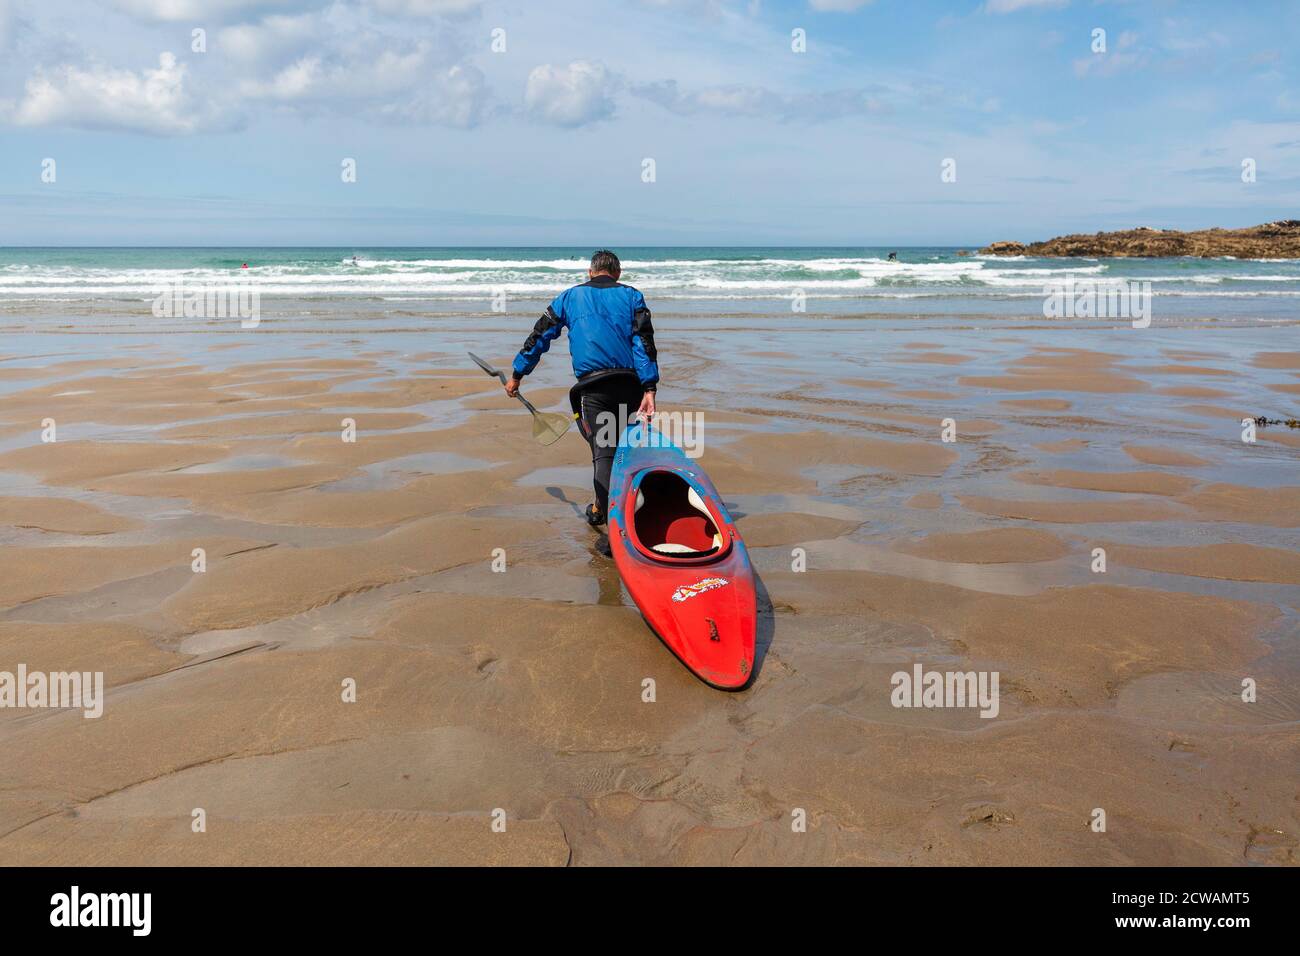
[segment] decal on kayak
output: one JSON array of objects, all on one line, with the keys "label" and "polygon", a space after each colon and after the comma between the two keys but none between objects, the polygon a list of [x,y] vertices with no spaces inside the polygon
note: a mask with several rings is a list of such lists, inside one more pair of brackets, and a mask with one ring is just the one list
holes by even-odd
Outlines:
[{"label": "decal on kayak", "polygon": [[672,601],[681,602],[711,590],[725,586],[730,583],[726,578],[716,577],[709,577],[701,580],[695,584],[679,586],[672,594]]}]

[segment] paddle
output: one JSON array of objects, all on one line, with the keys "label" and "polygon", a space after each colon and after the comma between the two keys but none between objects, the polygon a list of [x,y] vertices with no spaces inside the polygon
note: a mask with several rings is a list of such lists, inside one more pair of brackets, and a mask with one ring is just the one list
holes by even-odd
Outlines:
[{"label": "paddle", "polygon": [[[519,392],[516,397],[532,415],[533,425],[533,438],[542,445],[549,445],[559,440],[567,431],[573,420],[568,416],[557,413],[540,412]],[[506,376],[470,351],[469,356],[487,375],[497,377],[504,386],[506,382]]]}]

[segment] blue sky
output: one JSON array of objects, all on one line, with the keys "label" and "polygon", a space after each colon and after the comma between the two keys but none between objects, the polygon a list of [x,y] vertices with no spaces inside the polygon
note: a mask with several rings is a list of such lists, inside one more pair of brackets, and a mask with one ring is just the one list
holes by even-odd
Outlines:
[{"label": "blue sky", "polygon": [[[0,0],[0,244],[249,245],[670,244],[963,245],[1112,228],[1234,226],[1300,216],[1300,3],[1093,0],[579,0]],[[356,182],[341,181],[343,159],[356,160]],[[1242,183],[1241,162],[1255,160],[1257,181]],[[956,182],[941,181],[945,159],[955,160]],[[55,160],[56,181],[41,182],[46,158]],[[641,181],[646,158],[655,160],[655,182]],[[805,31],[806,52],[792,50],[794,30]],[[194,51],[193,30],[205,30],[206,51]],[[1105,30],[1105,52],[1092,51],[1097,29]]]}]

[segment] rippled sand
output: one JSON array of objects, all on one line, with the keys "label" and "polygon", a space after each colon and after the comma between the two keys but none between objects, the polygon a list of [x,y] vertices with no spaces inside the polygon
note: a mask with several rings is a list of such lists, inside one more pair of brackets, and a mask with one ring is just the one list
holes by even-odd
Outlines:
[{"label": "rippled sand", "polygon": [[[590,496],[587,449],[574,435],[547,449],[531,442],[527,418],[463,357],[466,346],[505,363],[529,320],[481,332],[329,337],[218,332],[163,340],[51,335],[6,346],[0,377],[0,671],[103,670],[109,690],[102,719],[61,711],[0,709],[0,858],[12,863],[501,864],[697,863],[1174,864],[1296,863],[1300,701],[1300,469],[1296,435],[1270,426],[1243,443],[1240,416],[1295,417],[1300,352],[1281,350],[1268,329],[1066,330],[878,327],[841,321],[811,334],[772,322],[755,337],[701,318],[661,321],[662,408],[705,414],[705,467],[737,516],[761,574],[760,662],[751,688],[726,695],[697,682],[648,631],[579,515]],[[891,676],[913,669],[998,672],[1000,711],[893,707]],[[561,344],[525,390],[541,406],[564,409],[566,355]],[[40,441],[45,419],[56,422],[57,442]]]}]

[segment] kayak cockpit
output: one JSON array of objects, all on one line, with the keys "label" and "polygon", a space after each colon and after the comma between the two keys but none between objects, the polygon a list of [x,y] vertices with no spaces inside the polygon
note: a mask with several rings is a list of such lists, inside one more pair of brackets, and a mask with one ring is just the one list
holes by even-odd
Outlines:
[{"label": "kayak cockpit", "polygon": [[729,536],[724,530],[724,522],[706,501],[699,488],[676,470],[646,470],[633,481],[634,509],[631,531],[634,542],[641,551],[654,559],[663,561],[694,560],[718,555],[729,547]]}]

